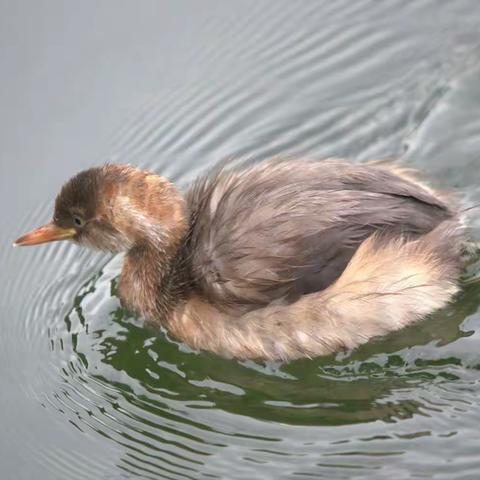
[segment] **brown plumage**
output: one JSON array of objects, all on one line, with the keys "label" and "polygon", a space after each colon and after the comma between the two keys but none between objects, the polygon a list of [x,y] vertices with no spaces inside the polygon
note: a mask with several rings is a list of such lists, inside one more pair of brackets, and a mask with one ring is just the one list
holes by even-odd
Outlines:
[{"label": "brown plumage", "polygon": [[220,168],[194,183],[184,196],[163,177],[128,166],[109,165],[84,171],[67,182],[57,198],[53,222],[17,240],[20,246],[67,238],[84,245],[126,254],[119,285],[119,294],[123,305],[142,314],[150,321],[164,326],[176,337],[194,347],[237,358],[282,359],[317,356],[357,346],[373,337],[398,329],[423,317],[447,304],[456,293],[464,253],[468,244],[466,228],[455,205],[447,205],[446,198],[423,184],[406,171],[383,164],[354,165],[341,160],[309,161],[282,161],[274,160],[239,170]]}]

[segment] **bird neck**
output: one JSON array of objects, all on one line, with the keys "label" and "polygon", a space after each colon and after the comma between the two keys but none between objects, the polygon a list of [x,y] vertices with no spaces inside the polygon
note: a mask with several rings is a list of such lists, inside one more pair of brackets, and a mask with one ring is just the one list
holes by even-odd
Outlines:
[{"label": "bird neck", "polygon": [[170,311],[181,298],[181,292],[179,292],[179,284],[176,280],[179,273],[176,268],[179,245],[176,249],[171,245],[159,251],[157,242],[151,243],[147,242],[139,243],[129,250],[125,256],[119,286],[119,295],[123,306],[129,310],[137,312],[147,319],[162,321],[167,318]]},{"label": "bird neck", "polygon": [[179,274],[178,258],[188,230],[188,214],[184,198],[174,186],[161,177],[156,176],[149,180],[151,190],[147,202],[139,203],[134,197],[118,196],[116,209],[118,213],[117,224],[121,222],[130,240],[130,245],[125,256],[119,286],[119,295],[123,305],[130,310],[137,312],[148,319],[160,321],[168,316],[169,311],[181,298]]}]

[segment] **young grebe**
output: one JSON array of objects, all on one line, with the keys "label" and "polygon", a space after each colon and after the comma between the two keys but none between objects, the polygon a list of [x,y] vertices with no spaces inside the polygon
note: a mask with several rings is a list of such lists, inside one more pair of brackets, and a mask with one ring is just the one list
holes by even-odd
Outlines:
[{"label": "young grebe", "polygon": [[446,305],[457,292],[462,260],[468,241],[466,228],[456,207],[449,206],[441,195],[399,168],[380,164],[354,165],[341,160],[309,161],[281,161],[275,160],[238,170],[219,169],[196,181],[183,196],[166,178],[129,166],[109,165],[80,172],[65,184],[57,198],[52,222],[18,238],[15,245],[31,245],[69,238],[82,245],[113,252],[126,252],[118,290],[122,305],[167,329],[174,336],[193,347],[240,359],[288,359],[317,356],[355,347],[376,336],[399,329]]}]

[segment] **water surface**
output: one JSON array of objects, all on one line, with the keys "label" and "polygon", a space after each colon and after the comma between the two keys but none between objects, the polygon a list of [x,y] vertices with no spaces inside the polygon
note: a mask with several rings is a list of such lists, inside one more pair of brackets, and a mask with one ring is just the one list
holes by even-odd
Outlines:
[{"label": "water surface", "polygon": [[165,2],[32,0],[16,2],[0,1],[0,67],[2,74],[0,133],[1,202],[0,381],[0,465],[4,479],[90,479],[305,478],[350,479],[417,478],[476,479],[479,473],[480,288],[478,264],[470,268],[462,292],[452,305],[422,323],[366,345],[349,354],[285,363],[239,362],[192,350],[164,335],[155,335],[121,309],[114,291],[122,260],[66,245],[52,245],[29,249],[11,249],[12,238],[49,219],[53,199],[62,182],[77,170],[107,161],[126,162],[154,169],[185,187],[195,176],[223,158],[233,157],[255,162],[272,156],[347,157],[356,162],[386,158],[423,170],[438,186],[458,189],[469,203],[480,203],[480,13],[476,0],[448,2],[362,1]]}]

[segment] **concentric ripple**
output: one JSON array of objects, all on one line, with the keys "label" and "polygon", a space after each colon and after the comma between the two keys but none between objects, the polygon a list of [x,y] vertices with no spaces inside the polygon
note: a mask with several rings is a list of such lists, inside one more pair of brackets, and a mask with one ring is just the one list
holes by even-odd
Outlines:
[{"label": "concentric ripple", "polygon": [[[427,437],[441,449],[453,434],[450,419],[466,411],[477,411],[478,378],[480,340],[466,318],[478,309],[480,284],[469,285],[454,305],[431,320],[364,347],[346,357],[299,361],[286,364],[227,361],[208,354],[191,351],[186,347],[147,329],[121,309],[115,296],[116,280],[120,262],[116,258],[82,285],[66,309],[54,309],[59,301],[53,287],[46,290],[42,303],[52,322],[48,329],[52,360],[59,367],[41,372],[50,378],[38,378],[39,384],[56,384],[55,388],[39,397],[47,409],[54,409],[81,432],[93,432],[125,448],[117,468],[149,478],[198,478],[198,474],[225,476],[228,471],[225,462],[234,452],[239,471],[280,471],[287,465],[297,465],[299,472],[323,466],[354,467],[368,459],[371,468],[381,468],[383,455],[405,456],[405,442]],[[376,435],[378,421],[386,425],[384,435]],[[325,428],[332,429],[328,437],[321,433]],[[40,311],[32,311],[31,316],[41,315]],[[345,439],[345,429],[352,433]]]},{"label": "concentric ripple", "polygon": [[[480,271],[478,262],[469,268],[462,292],[451,306],[424,322],[368,344],[351,353],[284,364],[233,361],[192,350],[161,332],[151,331],[121,308],[115,292],[122,258],[86,252],[72,246],[56,244],[18,252],[6,249],[0,253],[5,272],[11,272],[0,292],[4,313],[0,370],[4,382],[14,383],[26,401],[33,401],[46,429],[53,424],[62,431],[65,445],[38,441],[44,431],[27,435],[6,422],[5,437],[19,451],[26,451],[32,469],[41,464],[55,478],[143,478],[147,479],[248,478],[405,478],[409,477],[476,478],[479,469],[478,434],[480,379]],[[424,170],[437,184],[458,189],[469,206],[480,203],[478,156],[480,150],[478,9],[474,1],[445,2],[355,1],[332,2],[212,2],[208,14],[173,9],[186,25],[182,35],[169,31],[165,17],[138,50],[125,52],[133,66],[146,48],[159,86],[131,94],[132,111],[112,136],[107,161],[131,163],[160,172],[183,186],[219,160],[230,158],[253,162],[272,156],[348,157],[355,161],[389,158]],[[161,80],[165,72],[158,46],[167,39],[177,47],[183,69],[176,82]],[[14,228],[20,233],[50,218],[51,202],[42,203]],[[99,70],[115,88],[115,70]],[[182,47],[190,29],[195,27],[196,39]],[[472,214],[475,234],[480,233],[480,221]]]}]

